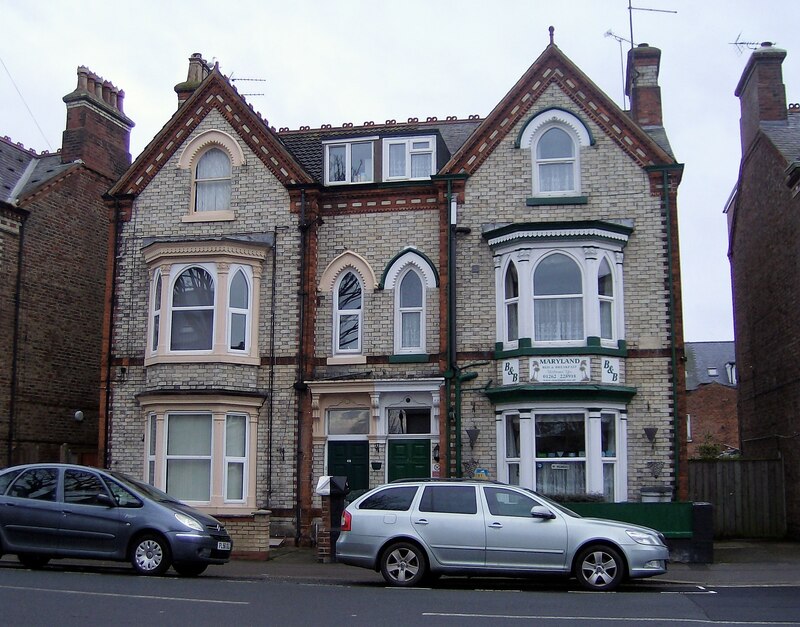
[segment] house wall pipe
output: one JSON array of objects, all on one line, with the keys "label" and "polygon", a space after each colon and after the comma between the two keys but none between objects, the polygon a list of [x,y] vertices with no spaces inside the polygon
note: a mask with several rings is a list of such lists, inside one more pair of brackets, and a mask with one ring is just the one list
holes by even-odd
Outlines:
[{"label": "house wall pipe", "polygon": [[10,384],[9,411],[9,418],[7,442],[7,464],[12,466],[13,444],[15,433],[16,398],[18,370],[18,351],[20,331],[21,307],[21,293],[22,279],[25,224],[28,216],[28,212],[22,213],[19,228],[17,263],[17,272],[15,281],[13,335],[12,346],[12,358]]},{"label": "house wall pipe", "polygon": [[307,292],[305,275],[307,248],[307,234],[309,226],[306,216],[306,198],[305,189],[300,189],[301,198],[298,228],[300,232],[299,304],[298,355],[297,379],[294,385],[296,395],[297,410],[296,415],[297,421],[296,474],[295,545],[299,547],[301,540],[302,506],[301,494],[302,472],[302,442],[303,410],[302,397],[308,386],[304,383],[305,361],[304,355],[305,335],[305,311]]},{"label": "house wall pipe", "polygon": [[270,508],[272,492],[273,446],[274,395],[274,375],[276,360],[275,340],[276,318],[276,306],[275,302],[276,292],[276,280],[277,274],[276,270],[278,238],[278,228],[276,227],[273,232],[272,266],[271,289],[270,347],[270,370],[268,388],[267,426],[268,430],[268,457],[267,490],[266,509]]}]

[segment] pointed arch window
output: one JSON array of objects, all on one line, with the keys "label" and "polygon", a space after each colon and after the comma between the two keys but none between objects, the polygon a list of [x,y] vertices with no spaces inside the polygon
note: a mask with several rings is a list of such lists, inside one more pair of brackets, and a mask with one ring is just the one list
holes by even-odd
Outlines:
[{"label": "pointed arch window", "polygon": [[334,353],[357,353],[361,351],[363,292],[360,280],[355,272],[349,270],[343,273],[336,285],[335,296]]},{"label": "pointed arch window", "polygon": [[584,339],[582,275],[578,264],[568,256],[562,253],[554,253],[544,258],[538,265],[534,273],[533,283],[534,305],[534,341],[541,342],[576,341]]},{"label": "pointed arch window", "polygon": [[228,345],[231,350],[238,351],[246,351],[249,347],[248,336],[250,309],[250,288],[244,269],[237,269],[232,276],[229,291],[229,332]]},{"label": "pointed arch window", "polygon": [[215,295],[214,280],[211,274],[202,267],[194,266],[186,269],[177,277],[172,290],[172,301],[170,349],[174,351],[188,351],[211,350],[213,343],[214,313],[214,299]]},{"label": "pointed arch window", "polygon": [[614,292],[613,277],[611,267],[606,258],[603,258],[598,269],[598,289],[600,328],[600,335],[602,340],[612,340],[614,336]]},{"label": "pointed arch window", "polygon": [[218,211],[224,211],[230,209],[231,189],[231,162],[228,156],[222,149],[214,147],[202,154],[197,163],[195,170],[195,212]]},{"label": "pointed arch window", "polygon": [[519,283],[516,265],[510,261],[505,274],[504,289],[506,336],[506,341],[513,342],[517,341],[519,337],[519,323],[518,319],[519,305]]},{"label": "pointed arch window", "polygon": [[424,317],[425,290],[423,282],[416,270],[411,266],[400,279],[397,291],[398,305],[397,309],[398,321],[398,333],[400,341],[398,352],[415,353],[423,352],[425,332]]}]

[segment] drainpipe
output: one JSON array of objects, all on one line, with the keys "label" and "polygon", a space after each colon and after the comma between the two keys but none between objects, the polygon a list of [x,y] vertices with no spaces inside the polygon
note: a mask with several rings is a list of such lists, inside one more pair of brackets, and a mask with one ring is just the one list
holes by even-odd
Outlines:
[{"label": "drainpipe", "polygon": [[673,430],[673,452],[674,474],[677,490],[679,486],[680,450],[679,416],[677,368],[678,361],[677,350],[677,340],[675,330],[675,298],[672,259],[672,250],[673,238],[671,220],[671,209],[669,195],[669,171],[681,172],[684,166],[680,164],[665,166],[657,166],[645,169],[652,171],[660,172],[662,176],[662,197],[665,209],[667,242],[669,251],[668,278],[670,336],[671,364],[671,376],[672,398],[675,426]]},{"label": "drainpipe", "polygon": [[270,341],[270,369],[268,389],[269,399],[267,419],[268,429],[268,452],[267,495],[267,501],[265,509],[270,509],[272,490],[273,446],[274,389],[274,375],[276,360],[275,339],[276,317],[275,313],[276,279],[277,274],[276,270],[278,238],[277,226],[273,232],[273,237],[271,295]]},{"label": "drainpipe", "polygon": [[18,370],[18,349],[20,332],[21,290],[23,262],[24,228],[28,215],[27,211],[22,213],[19,229],[19,234],[17,268],[17,274],[15,282],[14,309],[14,326],[12,346],[12,355],[9,408],[9,418],[7,446],[7,465],[12,466],[13,443],[15,432],[16,394]]},{"label": "drainpipe", "polygon": [[[303,451],[303,415],[302,398],[307,389],[304,379],[305,369],[305,309],[307,293],[306,288],[306,277],[307,233],[310,225],[307,221],[306,214],[306,198],[305,189],[301,189],[301,203],[298,227],[300,231],[300,263],[299,274],[300,278],[299,301],[298,365],[297,370],[297,378],[294,384],[294,388],[297,394],[297,410],[296,414],[297,424],[296,471],[296,509],[295,514],[296,522],[295,545],[299,547],[301,539],[302,505],[301,495]],[[270,458],[273,453],[270,449]]]}]

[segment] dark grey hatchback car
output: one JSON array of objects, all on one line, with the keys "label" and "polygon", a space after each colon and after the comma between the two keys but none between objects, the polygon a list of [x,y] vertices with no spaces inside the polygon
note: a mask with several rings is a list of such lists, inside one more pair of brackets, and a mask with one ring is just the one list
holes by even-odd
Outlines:
[{"label": "dark grey hatchback car", "polygon": [[232,541],[226,530],[216,519],[178,501],[158,489],[120,473],[82,466],[61,464],[32,464],[0,470],[0,554],[16,554],[23,565],[34,568],[44,567],[52,558],[72,558],[129,561],[138,574],[161,575],[172,565],[180,576],[198,576],[211,564],[222,564],[230,560]]}]

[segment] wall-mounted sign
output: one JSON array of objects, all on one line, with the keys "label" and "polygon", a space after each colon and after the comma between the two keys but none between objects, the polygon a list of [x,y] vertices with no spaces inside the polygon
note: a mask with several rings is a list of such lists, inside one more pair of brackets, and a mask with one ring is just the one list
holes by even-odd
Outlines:
[{"label": "wall-mounted sign", "polygon": [[503,361],[503,380],[502,378],[503,385],[511,385],[519,383],[519,371],[520,367],[519,363],[519,359],[511,359]]},{"label": "wall-mounted sign", "polygon": [[568,357],[535,357],[530,359],[529,372],[531,381],[542,383],[577,383],[591,381],[591,358],[584,356],[570,356]]},{"label": "wall-mounted sign", "polygon": [[620,358],[603,357],[601,360],[601,364],[602,382],[615,384],[620,383]]}]

